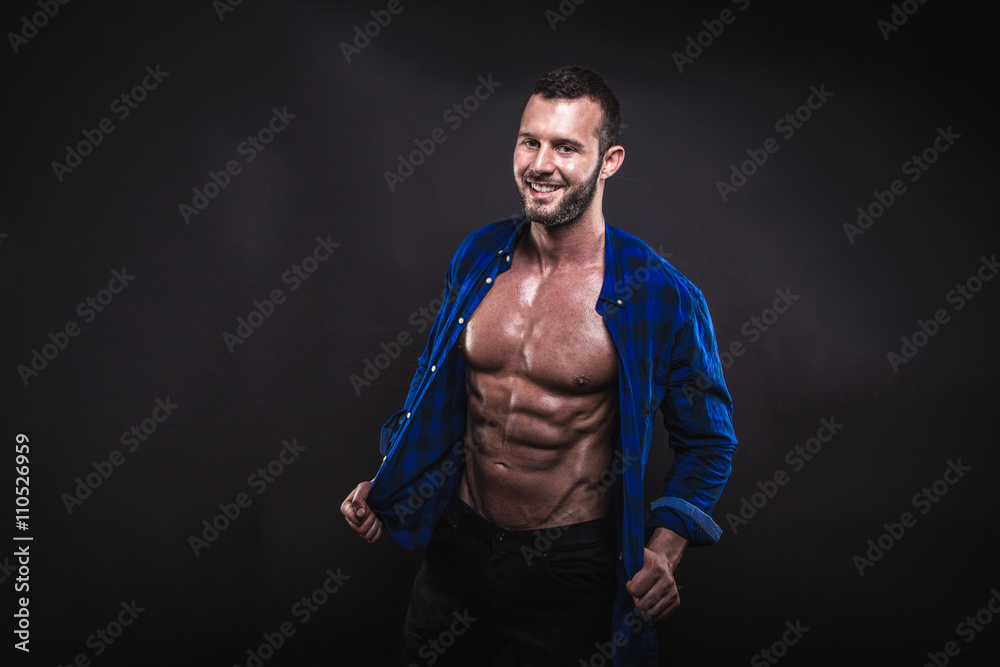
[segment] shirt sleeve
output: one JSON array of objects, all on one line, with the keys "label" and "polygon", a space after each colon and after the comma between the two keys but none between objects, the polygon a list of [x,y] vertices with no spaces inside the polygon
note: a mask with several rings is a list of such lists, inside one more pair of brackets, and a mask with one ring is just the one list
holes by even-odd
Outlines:
[{"label": "shirt sleeve", "polygon": [[396,432],[401,426],[406,413],[413,405],[420,386],[430,364],[430,356],[438,336],[441,334],[442,322],[450,304],[458,297],[453,290],[457,274],[460,257],[469,241],[465,240],[451,259],[446,279],[444,300],[429,331],[427,343],[417,361],[417,367],[410,384],[403,408],[392,415],[382,427],[380,437],[380,451],[383,456],[387,455],[392,440]]},{"label": "shirt sleeve", "polygon": [[721,536],[721,528],[711,519],[711,513],[729,477],[732,457],[737,443],[732,422],[732,400],[725,383],[711,319],[703,296],[696,291],[691,297],[688,313],[673,342],[668,358],[660,360],[658,372],[664,375],[666,390],[660,407],[675,457],[665,477],[662,496],[650,504],[647,528],[665,527],[690,540],[692,546],[715,544]]}]

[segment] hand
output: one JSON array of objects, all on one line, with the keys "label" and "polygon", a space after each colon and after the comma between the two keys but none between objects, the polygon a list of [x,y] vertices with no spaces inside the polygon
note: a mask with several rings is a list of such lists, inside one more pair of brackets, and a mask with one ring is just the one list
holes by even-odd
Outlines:
[{"label": "hand", "polygon": [[664,554],[645,547],[643,567],[626,585],[626,589],[631,595],[636,606],[645,617],[655,622],[662,620],[675,611],[681,602],[671,566]]},{"label": "hand", "polygon": [[350,527],[369,543],[373,543],[381,537],[383,531],[381,522],[375,513],[371,511],[366,500],[372,484],[371,480],[359,484],[345,500],[341,506],[341,511]]},{"label": "hand", "polygon": [[675,533],[664,528],[657,528],[644,552],[643,567],[626,585],[626,589],[633,598],[635,605],[644,616],[654,622],[663,620],[677,609],[680,603],[679,590],[674,577],[674,571],[679,562],[682,553],[688,541]]}]

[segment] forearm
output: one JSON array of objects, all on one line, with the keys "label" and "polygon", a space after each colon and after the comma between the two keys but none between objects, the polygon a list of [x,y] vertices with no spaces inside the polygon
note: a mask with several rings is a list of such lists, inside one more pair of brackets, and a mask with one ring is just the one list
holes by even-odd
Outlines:
[{"label": "forearm", "polygon": [[731,460],[736,449],[736,445],[725,444],[721,445],[674,446],[674,459],[665,474],[661,497],[682,499],[709,514],[718,500],[727,482],[731,472]]},{"label": "forearm", "polygon": [[689,540],[671,530],[662,527],[658,527],[653,530],[652,536],[647,545],[649,549],[663,554],[667,559],[670,565],[672,571],[674,571],[678,565],[685,548],[688,544]]},{"label": "forearm", "polygon": [[662,496],[651,504],[647,526],[650,531],[659,528],[667,528],[698,545],[714,544],[721,535],[721,530],[711,517],[712,510],[729,476],[731,455],[736,446],[724,445],[705,447],[678,447],[675,451],[675,458],[666,476]]}]

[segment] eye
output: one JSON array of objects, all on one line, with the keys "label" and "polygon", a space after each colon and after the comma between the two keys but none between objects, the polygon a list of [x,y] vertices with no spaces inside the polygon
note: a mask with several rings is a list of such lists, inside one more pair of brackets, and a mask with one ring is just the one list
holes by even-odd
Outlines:
[{"label": "eye", "polygon": [[567,145],[560,145],[557,150],[561,153],[566,154],[576,152],[574,147]]},{"label": "eye", "polygon": [[530,148],[535,148],[538,146],[538,142],[536,140],[532,139],[524,139],[522,142],[523,145]]}]

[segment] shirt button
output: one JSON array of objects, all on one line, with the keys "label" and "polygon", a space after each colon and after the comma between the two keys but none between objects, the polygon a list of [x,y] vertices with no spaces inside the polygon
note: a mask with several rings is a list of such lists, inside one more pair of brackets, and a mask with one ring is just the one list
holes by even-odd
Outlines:
[{"label": "shirt button", "polygon": [[387,456],[384,456],[382,460],[384,463],[387,459]]},{"label": "shirt button", "polygon": [[618,305],[622,305],[623,303],[624,302],[620,299],[618,299],[617,302]]},{"label": "shirt button", "polygon": [[492,277],[488,277],[485,282],[488,284],[491,284],[493,280]]},{"label": "shirt button", "polygon": [[507,255],[506,258],[506,262],[509,263],[510,261],[510,255]]},{"label": "shirt button", "polygon": [[436,365],[432,365],[430,370],[432,371],[430,372],[435,372],[436,370]]},{"label": "shirt button", "polygon": [[463,319],[465,318],[461,317],[458,319],[458,323],[461,324],[463,324],[465,320]]},{"label": "shirt button", "polygon": [[411,413],[409,412],[407,412],[406,417],[407,419],[411,418]]}]

